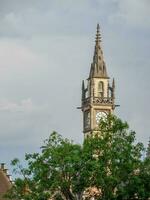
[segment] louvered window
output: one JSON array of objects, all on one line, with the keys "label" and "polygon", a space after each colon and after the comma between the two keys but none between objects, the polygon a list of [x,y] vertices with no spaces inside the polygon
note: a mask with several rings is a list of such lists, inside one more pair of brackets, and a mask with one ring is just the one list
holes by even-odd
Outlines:
[{"label": "louvered window", "polygon": [[101,80],[98,85],[98,96],[100,97],[104,97],[104,84]]}]

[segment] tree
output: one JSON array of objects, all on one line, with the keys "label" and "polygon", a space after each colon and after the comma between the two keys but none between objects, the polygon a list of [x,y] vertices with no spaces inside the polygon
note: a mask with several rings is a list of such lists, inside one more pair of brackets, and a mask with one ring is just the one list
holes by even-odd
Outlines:
[{"label": "tree", "polygon": [[146,152],[147,159],[148,158],[150,158],[150,142],[149,140],[148,146]]},{"label": "tree", "polygon": [[144,150],[142,143],[135,143],[135,132],[129,130],[128,124],[115,117],[110,115],[105,119],[100,119],[99,129],[94,131],[93,134],[85,139],[83,145],[75,144],[67,139],[63,139],[60,135],[55,132],[50,135],[41,148],[41,153],[27,154],[25,158],[27,162],[27,168],[23,168],[20,164],[18,159],[15,159],[12,163],[17,171],[21,172],[22,176],[16,179],[14,184],[8,195],[10,199],[14,199],[35,200],[46,200],[49,198],[71,200],[89,199],[89,197],[93,195],[97,199],[101,199],[105,200],[112,199],[134,199],[136,194],[139,198],[145,199],[149,197],[150,186],[146,177],[150,177],[149,173],[150,165],[149,159],[145,160],[140,159]]},{"label": "tree", "polygon": [[141,158],[144,148],[142,143],[135,143],[135,132],[129,130],[129,127],[127,123],[122,121],[116,117],[111,115],[106,119],[101,120],[99,126],[99,131],[95,132],[94,137],[90,137],[85,140],[84,145],[84,149],[86,153],[86,163],[86,169],[90,176],[89,183],[92,186],[96,186],[101,192],[99,199],[107,200],[110,199],[130,199],[134,198],[135,194],[142,198],[141,188],[146,193],[150,188],[146,188],[138,183],[143,183],[138,171],[142,171],[141,169],[143,162]]},{"label": "tree", "polygon": [[[51,197],[58,199],[69,199],[67,200],[81,199],[85,186],[86,182],[82,175],[82,172],[84,167],[84,163],[82,159],[82,149],[81,145],[75,144],[67,139],[63,139],[60,135],[55,132],[53,132],[41,148],[42,152],[41,153],[27,154],[25,158],[28,164],[27,170],[21,167],[20,166],[19,160],[15,159],[12,163],[14,165],[19,169],[23,175],[22,179],[16,179],[15,184],[11,191],[9,193],[10,198],[14,197],[19,198],[37,200],[43,200],[47,199]],[[24,188],[28,185],[28,189],[25,193]],[[20,184],[18,185],[19,180]],[[20,192],[18,191],[15,190],[20,190]]]}]

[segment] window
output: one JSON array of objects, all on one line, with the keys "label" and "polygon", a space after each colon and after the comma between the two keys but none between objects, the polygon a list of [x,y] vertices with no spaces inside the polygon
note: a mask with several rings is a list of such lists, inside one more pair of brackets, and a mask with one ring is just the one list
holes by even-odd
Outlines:
[{"label": "window", "polygon": [[104,95],[104,84],[101,80],[98,85],[98,95],[99,97],[103,97]]}]

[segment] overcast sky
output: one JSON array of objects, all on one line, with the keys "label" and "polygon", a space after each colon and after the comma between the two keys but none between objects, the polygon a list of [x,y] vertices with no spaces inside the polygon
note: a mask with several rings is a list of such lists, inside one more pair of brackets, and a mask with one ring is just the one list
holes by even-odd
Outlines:
[{"label": "overcast sky", "polygon": [[81,92],[81,81],[88,77],[93,55],[96,27],[96,25],[99,21],[103,41],[102,46],[109,76],[115,78],[116,82],[116,103],[122,105],[115,110],[117,115],[128,122],[131,128],[137,132],[137,141],[140,141],[147,145],[150,135],[150,46],[150,0],[40,0],[0,0],[0,162],[6,162],[8,167],[11,159],[17,157],[21,158],[25,152],[30,152],[37,151],[44,141],[54,129],[64,136],[72,139],[79,143],[83,142],[82,123],[82,115],[81,111],[75,108],[80,106]]}]

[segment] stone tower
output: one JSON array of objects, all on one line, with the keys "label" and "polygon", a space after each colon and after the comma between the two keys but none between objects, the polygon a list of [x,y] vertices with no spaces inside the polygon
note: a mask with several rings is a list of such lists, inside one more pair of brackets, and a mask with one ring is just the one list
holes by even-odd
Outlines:
[{"label": "stone tower", "polygon": [[114,102],[115,98],[115,93],[114,95],[115,89],[115,82],[113,78],[113,80],[111,85],[110,85],[105,62],[104,63],[103,52],[101,48],[101,41],[100,28],[98,23],[97,28],[97,30],[95,44],[94,54],[89,76],[87,80],[87,84],[86,87],[84,81],[82,81],[82,102],[83,122],[83,130],[85,137],[90,134],[97,129],[99,122],[100,118],[105,116],[110,113],[113,113],[115,106]]}]

